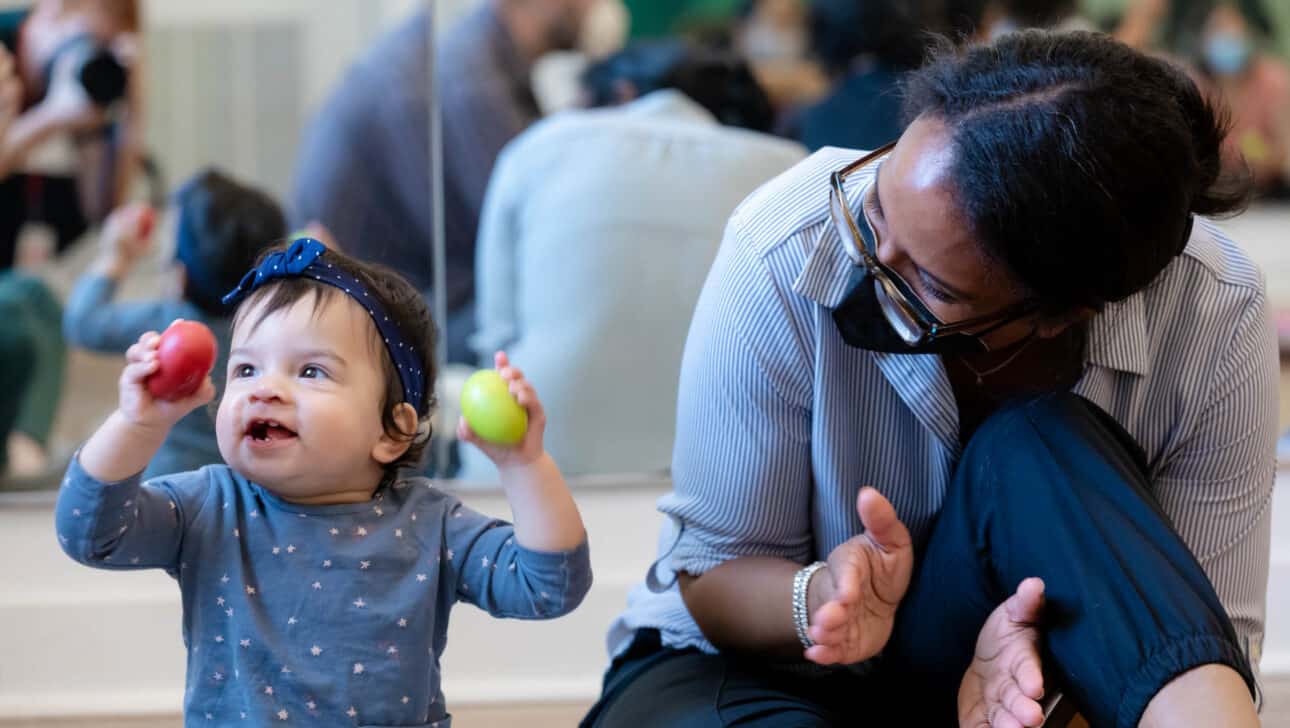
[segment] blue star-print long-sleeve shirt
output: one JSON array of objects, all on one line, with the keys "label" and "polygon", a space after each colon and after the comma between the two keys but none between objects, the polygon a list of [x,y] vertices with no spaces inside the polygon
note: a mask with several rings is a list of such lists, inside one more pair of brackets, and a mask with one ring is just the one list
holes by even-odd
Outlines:
[{"label": "blue star-print long-sleeve shirt", "polygon": [[440,685],[439,658],[445,646],[449,611],[457,601],[468,601],[496,616],[529,619],[557,618],[576,607],[591,585],[587,543],[567,552],[535,552],[516,543],[512,525],[473,511],[420,476],[397,479],[382,486],[367,503],[311,506],[289,503],[223,465],[142,482],[138,476],[109,484],[90,477],[74,458],[57,500],[56,528],[63,550],[80,563],[107,569],[163,568],[178,581],[182,592],[184,640],[188,650],[185,725],[450,726]]}]

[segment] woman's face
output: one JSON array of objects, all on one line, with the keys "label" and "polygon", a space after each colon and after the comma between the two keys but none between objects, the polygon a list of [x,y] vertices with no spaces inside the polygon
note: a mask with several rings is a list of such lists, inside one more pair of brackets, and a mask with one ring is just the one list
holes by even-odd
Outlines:
[{"label": "woman's face", "polygon": [[[878,258],[902,276],[933,314],[946,323],[999,313],[1023,299],[1021,287],[985,256],[958,209],[950,176],[953,154],[948,128],[938,120],[920,117],[910,125],[878,172],[878,180],[864,200],[864,212],[878,236]],[[981,337],[993,349],[1004,347],[1039,329],[1040,335],[1054,335],[1047,327],[1039,328],[1035,316],[1028,316]]]}]

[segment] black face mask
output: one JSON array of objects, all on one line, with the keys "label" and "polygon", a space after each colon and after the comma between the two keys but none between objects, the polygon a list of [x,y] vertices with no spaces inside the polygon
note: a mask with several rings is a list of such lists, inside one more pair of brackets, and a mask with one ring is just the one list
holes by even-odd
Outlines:
[{"label": "black face mask", "polygon": [[871,351],[904,354],[962,354],[981,353],[989,351],[976,336],[963,333],[951,333],[911,346],[902,339],[888,321],[878,300],[874,280],[863,266],[856,266],[851,273],[848,292],[841,303],[832,310],[832,317],[843,340],[850,346]]}]

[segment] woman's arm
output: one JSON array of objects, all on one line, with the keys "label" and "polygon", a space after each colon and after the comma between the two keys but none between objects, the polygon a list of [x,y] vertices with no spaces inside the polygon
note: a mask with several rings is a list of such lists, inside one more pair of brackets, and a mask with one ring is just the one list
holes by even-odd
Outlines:
[{"label": "woman's arm", "polygon": [[1166,459],[1152,481],[1160,505],[1209,578],[1256,670],[1264,630],[1276,440],[1278,427],[1278,363],[1275,337],[1268,320],[1262,291],[1246,307],[1223,350],[1223,356],[1212,376],[1207,402],[1186,440]]}]

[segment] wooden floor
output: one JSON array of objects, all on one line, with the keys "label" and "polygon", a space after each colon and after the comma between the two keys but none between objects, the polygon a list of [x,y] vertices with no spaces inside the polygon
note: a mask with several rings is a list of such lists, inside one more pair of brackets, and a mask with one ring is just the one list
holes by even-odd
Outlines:
[{"label": "wooden floor", "polygon": [[[578,704],[497,706],[484,707],[480,706],[455,708],[453,723],[456,728],[506,728],[523,726],[527,728],[568,728],[577,724],[588,706]],[[178,717],[160,717],[138,718],[111,717],[90,719],[23,721],[0,720],[0,728],[176,728],[181,725]],[[1267,681],[1266,687],[1266,701],[1262,716],[1264,728],[1290,728],[1290,677]]]}]

